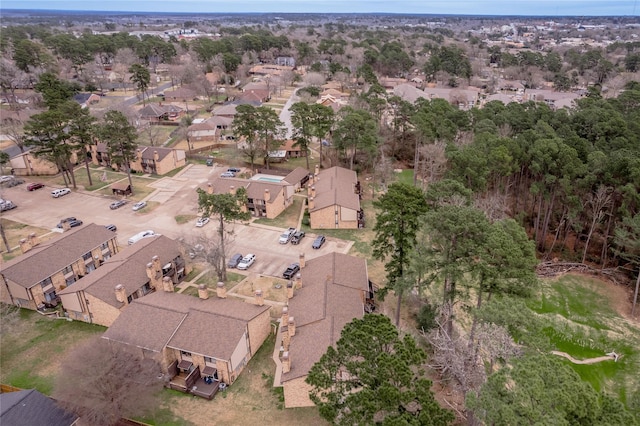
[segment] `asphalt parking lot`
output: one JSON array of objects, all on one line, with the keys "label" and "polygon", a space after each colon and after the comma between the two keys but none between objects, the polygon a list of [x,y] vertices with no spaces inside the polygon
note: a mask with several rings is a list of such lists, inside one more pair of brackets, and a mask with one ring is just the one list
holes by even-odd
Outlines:
[{"label": "asphalt parking lot", "polygon": [[[39,181],[28,177],[25,184],[10,188],[3,188],[0,197],[14,202],[19,207],[1,214],[8,219],[47,229],[53,230],[62,218],[74,216],[85,223],[95,223],[100,225],[115,224],[117,228],[118,242],[121,247],[126,247],[128,238],[141,231],[149,229],[174,239],[183,238],[187,241],[197,234],[214,235],[218,226],[214,219],[202,228],[195,228],[195,220],[182,224],[176,224],[176,215],[197,215],[197,195],[195,189],[221,173],[222,167],[209,167],[202,165],[193,165],[180,174],[155,181],[152,185],[156,190],[144,200],[159,202],[151,211],[133,212],[131,202],[116,210],[108,208],[115,198],[89,193],[75,191],[60,198],[51,198],[52,187],[47,187],[30,192],[26,190],[27,183]],[[320,250],[310,249],[316,234],[309,233],[298,245],[277,243],[282,229],[258,225],[231,224],[228,228],[234,232],[227,247],[227,257],[238,252],[244,255],[251,253],[256,254],[257,259],[248,272],[280,277],[287,265],[298,261],[300,252],[304,252],[307,260],[334,251],[345,253],[351,248],[351,242],[329,238]]]}]

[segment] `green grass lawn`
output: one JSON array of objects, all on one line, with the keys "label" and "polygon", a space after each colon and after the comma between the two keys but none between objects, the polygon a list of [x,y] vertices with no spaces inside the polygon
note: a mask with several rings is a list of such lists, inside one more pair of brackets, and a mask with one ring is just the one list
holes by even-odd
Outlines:
[{"label": "green grass lawn", "polygon": [[67,321],[63,319],[51,319],[32,311],[23,309],[20,313],[21,321],[13,326],[10,330],[4,330],[0,337],[0,382],[21,388],[34,388],[47,395],[52,392],[59,363],[63,360],[65,352],[75,344],[93,336],[103,333],[107,328],[78,321]]},{"label": "green grass lawn", "polygon": [[300,217],[303,202],[307,201],[302,197],[295,196],[292,205],[290,206],[277,217],[273,219],[261,218],[255,220],[255,223],[263,224],[265,225],[283,228],[293,227],[297,227]]},{"label": "green grass lawn", "polygon": [[578,275],[566,275],[554,280],[543,280],[541,293],[528,303],[535,317],[542,325],[540,333],[547,338],[551,349],[565,352],[577,359],[584,359],[600,357],[614,351],[621,356],[617,362],[607,361],[591,364],[574,364],[567,360],[565,362],[598,391],[604,391],[618,396],[621,401],[627,405],[631,402],[627,398],[640,384],[638,365],[640,364],[640,329],[632,326],[619,316],[609,303],[606,294],[605,284],[597,280]]}]

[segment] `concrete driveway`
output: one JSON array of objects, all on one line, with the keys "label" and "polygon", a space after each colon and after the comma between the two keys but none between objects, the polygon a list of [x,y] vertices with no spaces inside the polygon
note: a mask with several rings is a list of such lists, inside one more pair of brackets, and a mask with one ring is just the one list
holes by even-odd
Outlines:
[{"label": "concrete driveway", "polygon": [[[218,226],[214,219],[202,228],[195,228],[195,220],[177,225],[175,217],[179,215],[197,215],[197,198],[196,187],[219,175],[227,166],[209,167],[202,165],[192,165],[176,176],[161,179],[150,184],[157,190],[144,199],[160,203],[150,211],[133,212],[130,203],[114,211],[108,207],[114,198],[96,194],[77,191],[59,198],[51,198],[52,186],[29,192],[25,184],[1,190],[0,197],[13,201],[19,207],[1,214],[8,219],[52,230],[62,218],[73,216],[87,223],[95,223],[100,225],[115,224],[117,228],[118,241],[121,247],[126,247],[128,238],[143,230],[150,229],[174,239],[183,238],[187,240],[194,235],[203,234],[213,236]],[[347,253],[353,242],[329,238],[320,250],[310,249],[316,234],[309,234],[297,245],[277,243],[282,229],[259,225],[231,224],[228,229],[233,229],[234,235],[228,245],[227,252],[228,257],[237,252],[244,254],[256,253],[257,259],[248,272],[280,277],[287,265],[298,261],[300,252],[304,252],[307,260],[334,251]],[[27,184],[39,180],[27,178]]]}]

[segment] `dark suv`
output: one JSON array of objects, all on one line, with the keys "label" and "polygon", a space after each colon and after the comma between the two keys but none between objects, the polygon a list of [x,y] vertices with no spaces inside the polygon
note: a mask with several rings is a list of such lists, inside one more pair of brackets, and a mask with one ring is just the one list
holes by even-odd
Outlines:
[{"label": "dark suv", "polygon": [[229,259],[228,264],[228,268],[236,268],[237,266],[243,258],[243,255],[239,253],[236,253]]},{"label": "dark suv", "polygon": [[291,239],[291,244],[296,245],[300,243],[301,239],[305,236],[305,232],[301,230],[297,232],[296,232]]},{"label": "dark suv", "polygon": [[312,244],[312,248],[315,249],[320,249],[325,242],[326,240],[324,235],[318,235]]}]

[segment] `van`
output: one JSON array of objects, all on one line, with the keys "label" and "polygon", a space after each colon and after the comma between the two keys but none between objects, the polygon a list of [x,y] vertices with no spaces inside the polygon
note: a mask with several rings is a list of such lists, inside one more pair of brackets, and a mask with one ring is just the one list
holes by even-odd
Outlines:
[{"label": "van", "polygon": [[128,241],[128,245],[130,245],[134,244],[144,238],[149,237],[156,235],[154,231],[150,230],[146,230],[148,231],[143,231],[138,233],[131,237]]},{"label": "van", "polygon": [[57,198],[70,193],[71,192],[69,188],[64,188],[60,189],[56,189],[51,192],[52,197]]}]

